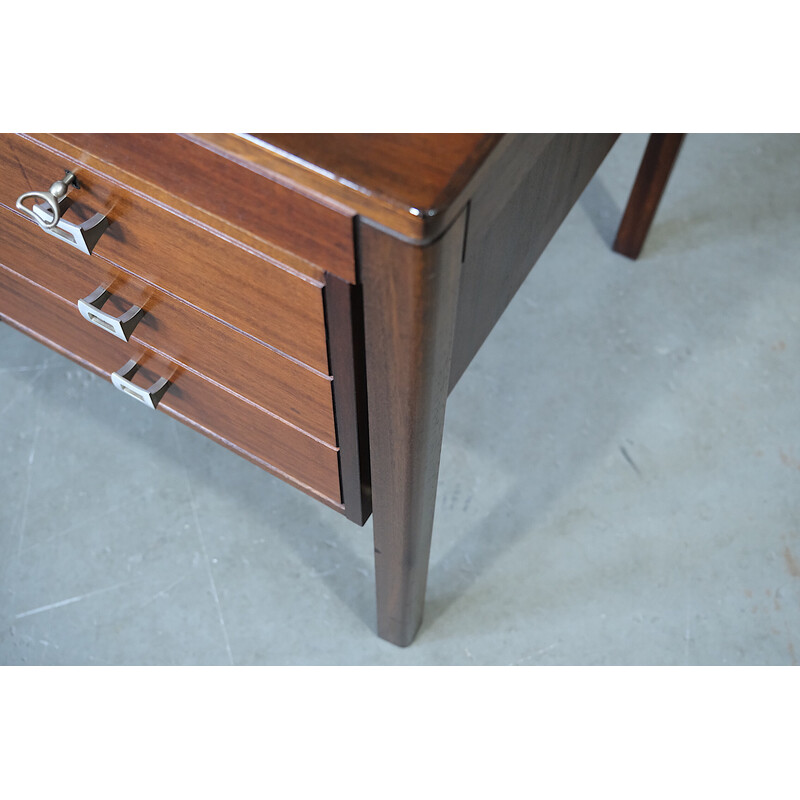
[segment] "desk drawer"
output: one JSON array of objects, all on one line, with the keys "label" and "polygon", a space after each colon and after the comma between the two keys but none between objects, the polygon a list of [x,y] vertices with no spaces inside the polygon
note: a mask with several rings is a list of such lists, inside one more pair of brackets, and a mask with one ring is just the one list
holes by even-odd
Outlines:
[{"label": "desk drawer", "polygon": [[[155,376],[169,377],[172,382],[157,407],[245,456],[307,492],[336,506],[340,504],[338,449],[325,445],[193,372],[177,367],[141,346],[113,338],[77,316],[72,304],[0,265],[0,319],[12,323],[86,367],[107,378],[131,359],[136,359],[143,368],[133,381],[145,387]],[[120,402],[133,402],[120,392]]]},{"label": "desk drawer", "polygon": [[[313,199],[254,170],[208,149],[207,143],[196,144],[194,136],[169,134],[77,133],[60,133],[40,137],[66,154],[91,154],[92,161],[87,163],[103,172],[101,162],[129,176],[156,184],[182,200],[214,216],[217,221],[235,226],[239,235],[244,231],[260,240],[256,248],[267,246],[266,252],[283,261],[287,253],[296,256],[321,271],[330,271],[351,282],[355,280],[353,229],[353,212],[326,198]],[[296,262],[300,272],[309,267]],[[279,248],[282,254],[273,253],[273,248]]]},{"label": "desk drawer", "polygon": [[[80,223],[101,211],[112,222],[94,247],[93,255],[104,257],[157,287],[234,326],[320,372],[329,373],[321,283],[290,271],[261,255],[125,186],[111,174],[104,174],[23,136],[0,136],[0,202],[11,209],[20,193],[45,190],[68,169],[76,173],[81,188],[70,191],[71,204],[64,217]],[[31,230],[47,237],[31,220]],[[209,176],[209,191],[213,191],[213,178]]]},{"label": "desk drawer", "polygon": [[99,286],[109,287],[112,295],[102,309],[118,316],[133,305],[143,307],[146,312],[131,334],[131,343],[162,354],[171,361],[198,372],[255,403],[330,445],[336,445],[331,380],[307,368],[189,306],[100,257],[89,257],[47,235],[17,213],[0,206],[0,261],[18,273],[74,304],[73,326],[90,325],[78,312],[76,303]]}]

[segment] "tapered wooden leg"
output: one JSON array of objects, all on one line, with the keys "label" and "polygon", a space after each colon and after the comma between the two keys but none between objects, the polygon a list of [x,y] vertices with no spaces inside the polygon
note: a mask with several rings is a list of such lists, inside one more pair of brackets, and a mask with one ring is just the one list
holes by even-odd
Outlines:
[{"label": "tapered wooden leg", "polygon": [[632,259],[636,259],[640,253],[659,204],[685,135],[681,133],[653,133],[650,137],[622,220],[613,246],[614,250]]},{"label": "tapered wooden leg", "polygon": [[364,223],[359,227],[359,248],[364,307],[366,362],[378,624],[379,636],[402,647],[411,643],[422,620],[446,400],[448,391],[463,245],[464,214],[437,242],[423,247],[408,244]]}]

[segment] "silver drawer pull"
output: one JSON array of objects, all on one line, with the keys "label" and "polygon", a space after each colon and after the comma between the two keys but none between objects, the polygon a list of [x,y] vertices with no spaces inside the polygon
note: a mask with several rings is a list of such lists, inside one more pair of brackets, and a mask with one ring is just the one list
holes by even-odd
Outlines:
[{"label": "silver drawer pull", "polygon": [[83,317],[91,323],[107,331],[123,341],[129,341],[136,326],[145,314],[145,310],[138,306],[133,306],[120,316],[114,316],[101,310],[103,305],[111,295],[108,287],[100,286],[87,296],[77,301],[77,307]]},{"label": "silver drawer pull", "polygon": [[[48,192],[39,192],[35,191],[24,193],[16,200],[16,208],[29,216],[41,226],[46,229],[52,229],[59,222],[62,213],[61,204],[66,197],[70,187],[79,188],[74,173],[66,170],[64,179],[54,182]],[[38,216],[35,216],[31,210],[24,206],[24,201],[29,198],[38,198],[50,206],[49,215],[46,206],[39,204]]]},{"label": "silver drawer pull", "polygon": [[[108,226],[110,221],[103,213],[97,213],[83,223],[77,224],[66,221],[62,215],[68,206],[67,195],[71,187],[79,188],[75,174],[66,170],[65,178],[52,184],[48,192],[27,192],[19,196],[16,202],[16,208],[37,223],[41,229],[89,255]],[[36,203],[30,208],[23,203],[30,198],[38,199],[44,202]]]},{"label": "silver drawer pull", "polygon": [[155,409],[170,385],[168,378],[160,378],[147,389],[141,388],[133,384],[130,379],[138,370],[140,366],[134,358],[117,371],[111,374],[111,381],[116,388],[149,407]]}]

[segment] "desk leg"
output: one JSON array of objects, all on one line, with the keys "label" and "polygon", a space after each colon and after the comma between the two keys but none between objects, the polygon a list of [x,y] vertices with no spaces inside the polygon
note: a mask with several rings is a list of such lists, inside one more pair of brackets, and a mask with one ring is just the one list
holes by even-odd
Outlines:
[{"label": "desk leg", "polygon": [[651,225],[684,138],[684,133],[653,133],[650,137],[622,220],[612,249],[632,259],[638,258]]},{"label": "desk leg", "polygon": [[359,226],[360,268],[364,305],[367,386],[377,601],[378,635],[402,647],[412,642],[422,620],[446,400],[448,392],[458,296],[465,221],[464,213],[437,242],[424,247],[409,245],[365,223]]}]

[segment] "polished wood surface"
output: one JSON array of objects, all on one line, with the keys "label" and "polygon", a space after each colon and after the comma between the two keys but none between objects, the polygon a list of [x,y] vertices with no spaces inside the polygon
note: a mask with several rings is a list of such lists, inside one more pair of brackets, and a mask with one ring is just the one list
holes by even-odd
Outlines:
[{"label": "polished wood surface", "polygon": [[71,219],[86,219],[96,212],[105,212],[112,222],[93,251],[165,291],[234,326],[326,375],[328,368],[321,284],[294,274],[266,258],[219,236],[216,232],[177,215],[115,181],[21,136],[4,136],[0,138],[0,185],[4,194],[0,203],[11,208],[21,192],[44,190],[68,168],[75,167],[81,188],[69,194],[74,201],[65,216]]},{"label": "polished wood surface", "polygon": [[681,133],[653,133],[650,137],[613,246],[614,251],[635,260],[640,254],[685,136]]},{"label": "polished wood surface", "polygon": [[[74,306],[0,264],[0,318],[23,329],[55,349],[106,378],[132,358],[138,359],[144,368],[135,378],[137,385],[145,386],[157,376],[170,377],[171,385],[157,409],[172,414],[215,439],[246,453],[264,467],[303,489],[336,505],[341,504],[337,449],[325,445],[277,419],[190,371],[184,370],[139,346],[113,338],[89,324],[76,325]],[[137,402],[120,392],[119,402]]]},{"label": "polished wood surface", "polygon": [[452,389],[459,379],[616,140],[618,134],[558,134],[549,136],[533,135],[516,137],[513,148],[507,149],[491,175],[474,193],[469,202],[469,223],[460,288],[450,383]]},{"label": "polished wood surface", "polygon": [[234,225],[238,232],[245,231],[265,243],[272,244],[346,280],[354,281],[354,252],[352,234],[352,212],[328,199],[294,191],[239,164],[172,134],[113,134],[61,133],[54,137],[76,148],[104,170],[122,171],[128,184],[134,176],[191,205],[193,216],[199,208],[216,218],[213,224]]},{"label": "polished wood surface", "polygon": [[405,647],[413,640],[422,619],[446,400],[448,391],[466,220],[465,212],[439,241],[426,247],[411,246],[365,223],[359,227],[359,248],[363,282],[376,580],[379,636]]},{"label": "polished wood surface", "polygon": [[[201,374],[324,442],[336,446],[331,379],[307,368],[149,284],[99,256],[89,257],[42,231],[37,225],[0,205],[0,261],[24,276],[75,304],[99,286],[110,286],[113,295],[102,308],[116,316],[136,304],[147,312],[133,332],[131,341]],[[74,325],[89,325],[75,307]]]},{"label": "polished wood surface", "polygon": [[314,171],[334,175],[338,181],[347,183],[366,195],[379,197],[405,211],[414,208],[428,216],[433,216],[451,203],[499,138],[495,134],[472,133],[441,134],[437,133],[353,133],[332,135],[319,133],[254,133],[266,146],[301,162]]},{"label": "polished wood surface", "polygon": [[359,214],[405,238],[419,242],[428,241],[439,236],[461,211],[467,190],[485,172],[494,150],[505,148],[504,139],[513,140],[513,136],[494,134],[192,134],[191,139],[218,153],[290,183],[299,191],[316,191],[321,195],[336,198]]}]

